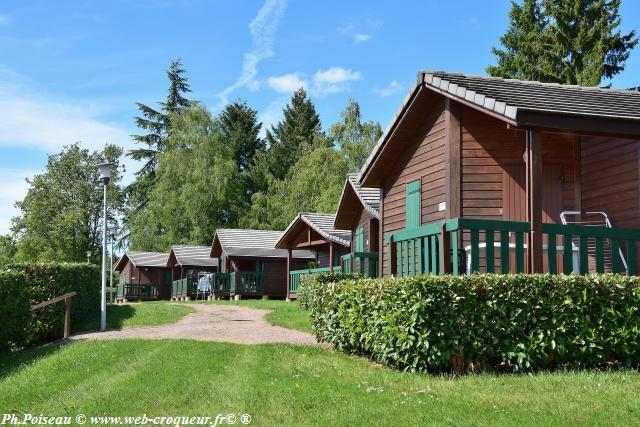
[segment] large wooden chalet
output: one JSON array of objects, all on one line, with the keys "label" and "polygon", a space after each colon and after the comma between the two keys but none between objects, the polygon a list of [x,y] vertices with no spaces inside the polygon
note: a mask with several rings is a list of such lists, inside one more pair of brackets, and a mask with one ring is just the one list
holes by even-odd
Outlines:
[{"label": "large wooden chalet", "polygon": [[306,268],[310,262],[315,261],[315,254],[308,250],[298,250],[290,252],[275,247],[275,243],[282,237],[283,231],[269,231],[238,229],[218,229],[215,234],[210,252],[211,257],[218,259],[219,272],[214,274],[214,292],[217,296],[240,298],[244,297],[283,298],[287,295],[287,276],[288,266],[295,268]]},{"label": "large wooden chalet", "polygon": [[[437,72],[421,72],[399,110],[361,170],[358,185],[380,189],[380,275],[409,275],[425,273],[516,272],[617,272],[636,275],[640,230],[640,92],[591,88]],[[356,220],[352,217],[336,224],[344,227]]]},{"label": "large wooden chalet", "polygon": [[116,300],[124,302],[132,300],[144,300],[169,299],[171,292],[172,275],[171,270],[167,265],[169,253],[149,252],[125,252],[116,265],[115,269],[119,274],[119,282],[117,286]]},{"label": "large wooden chalet", "polygon": [[350,252],[351,234],[349,230],[334,229],[335,215],[331,214],[307,213],[299,213],[291,222],[275,245],[275,247],[286,251],[290,260],[295,250],[304,249],[313,253],[313,265],[301,268],[289,261],[287,271],[287,298],[297,293],[300,275],[318,272],[341,271],[341,257]]}]

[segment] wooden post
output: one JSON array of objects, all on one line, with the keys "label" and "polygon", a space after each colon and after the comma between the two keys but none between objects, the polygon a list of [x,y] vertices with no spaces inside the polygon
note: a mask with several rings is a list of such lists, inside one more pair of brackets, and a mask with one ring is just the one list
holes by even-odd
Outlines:
[{"label": "wooden post", "polygon": [[393,235],[389,239],[389,260],[390,268],[389,275],[392,276],[396,276],[397,274],[397,247],[393,239]]},{"label": "wooden post", "polygon": [[71,320],[71,307],[72,301],[71,296],[67,296],[64,300],[65,306],[65,311],[64,332],[63,336],[65,339],[69,338],[70,334]]},{"label": "wooden post", "polygon": [[379,249],[378,262],[379,276],[380,278],[384,277],[384,249],[385,251],[384,242],[384,227],[383,229],[384,221],[384,191],[381,185],[380,192],[380,208],[379,217],[380,215],[379,224],[378,243]]},{"label": "wooden post", "polygon": [[334,260],[334,248],[333,241],[330,241],[329,244],[329,272],[331,273],[333,272]]},{"label": "wooden post", "polygon": [[292,261],[292,249],[288,248],[287,264],[285,265],[287,266],[286,271],[286,299],[289,300],[290,298],[290,282],[291,278],[290,276]]},{"label": "wooden post", "polygon": [[542,216],[542,170],[541,147],[541,136],[539,132],[535,131],[527,130],[526,135],[526,143],[527,147],[526,158],[527,175],[526,173],[527,211],[527,221],[530,223],[528,259],[529,272],[534,273],[543,273]]},{"label": "wooden post", "polygon": [[445,187],[447,196],[446,203],[446,219],[456,218],[461,215],[461,130],[460,119],[461,111],[460,104],[448,98],[445,101],[446,114],[445,117],[445,178]]}]

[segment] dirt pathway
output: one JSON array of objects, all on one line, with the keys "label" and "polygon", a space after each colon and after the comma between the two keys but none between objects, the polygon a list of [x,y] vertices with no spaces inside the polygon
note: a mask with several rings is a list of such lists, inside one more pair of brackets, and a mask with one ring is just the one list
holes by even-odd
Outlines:
[{"label": "dirt pathway", "polygon": [[240,344],[284,343],[299,345],[318,345],[314,337],[304,332],[272,325],[263,318],[270,311],[232,305],[219,305],[189,304],[195,311],[175,323],[163,325],[127,328],[120,330],[110,330],[102,333],[96,332],[80,333],[74,335],[70,338],[74,340],[125,339],[135,338],[144,339],[190,339],[204,341],[226,342]]}]

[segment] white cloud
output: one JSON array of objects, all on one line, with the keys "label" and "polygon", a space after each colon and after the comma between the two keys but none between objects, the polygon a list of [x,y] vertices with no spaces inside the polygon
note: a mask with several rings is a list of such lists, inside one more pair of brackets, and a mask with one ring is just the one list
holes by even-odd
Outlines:
[{"label": "white cloud", "polygon": [[284,12],[286,4],[286,0],[266,0],[264,4],[256,16],[249,25],[250,32],[252,37],[252,51],[245,53],[241,73],[235,83],[228,87],[218,94],[221,104],[228,104],[228,98],[231,93],[242,87],[246,87],[250,90],[259,90],[259,83],[256,79],[258,72],[258,66],[261,61],[274,55],[273,49],[274,37],[280,20]]},{"label": "white cloud", "polygon": [[282,93],[290,93],[296,90],[301,87],[307,87],[307,82],[301,77],[301,73],[292,73],[279,76],[275,76],[267,78],[267,82],[270,87],[277,92]]},{"label": "white cloud", "polygon": [[11,70],[0,67],[0,147],[25,146],[37,148],[47,152],[55,151],[65,146],[81,140],[84,146],[94,149],[102,147],[107,142],[119,145],[130,145],[131,139],[127,132],[115,125],[102,120],[97,115],[99,108],[90,103],[76,100],[70,100],[41,93],[36,94],[31,82]]},{"label": "white cloud", "polygon": [[356,34],[353,34],[354,44],[359,44],[370,40],[371,38],[371,36],[367,34],[358,33],[354,33]]},{"label": "white cloud", "polygon": [[349,83],[361,79],[361,73],[340,67],[332,67],[325,70],[320,70],[313,75],[313,86],[312,93],[319,96],[346,91],[350,89]]},{"label": "white cloud", "polygon": [[348,91],[350,88],[350,82],[356,81],[361,79],[361,73],[350,69],[335,66],[324,70],[319,70],[309,79],[306,78],[304,73],[299,72],[291,73],[280,76],[269,77],[267,80],[268,85],[274,90],[279,93],[290,93],[303,86],[312,95],[321,97],[330,94]]},{"label": "white cloud", "polygon": [[20,213],[19,209],[14,207],[16,201],[22,200],[27,193],[29,186],[25,180],[27,178],[32,178],[38,171],[27,169],[18,169],[0,168],[0,187],[2,190],[0,193],[0,236],[10,232],[11,223],[11,219]]},{"label": "white cloud", "polygon": [[392,80],[386,87],[380,88],[375,88],[371,91],[375,94],[384,97],[392,95],[401,91],[403,88],[396,80]]}]

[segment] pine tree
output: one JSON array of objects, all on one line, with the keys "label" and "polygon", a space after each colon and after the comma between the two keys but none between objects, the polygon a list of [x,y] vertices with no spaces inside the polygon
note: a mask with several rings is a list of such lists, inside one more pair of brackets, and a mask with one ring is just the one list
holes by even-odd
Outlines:
[{"label": "pine tree", "polygon": [[250,167],[256,154],[264,150],[265,146],[264,142],[258,135],[262,124],[257,121],[257,111],[248,106],[245,101],[237,101],[226,106],[219,117],[221,131],[227,144],[231,147],[237,164],[240,171],[247,171]]},{"label": "pine tree", "polygon": [[266,140],[269,147],[269,169],[272,176],[277,179],[284,179],[290,168],[299,159],[301,147],[313,144],[317,134],[321,132],[321,126],[320,119],[311,100],[307,96],[306,91],[301,87],[293,94],[290,103],[283,109],[284,119],[266,132]]},{"label": "pine tree", "polygon": [[513,2],[510,14],[510,25],[505,35],[500,39],[504,49],[492,49],[497,59],[497,66],[488,66],[487,71],[490,75],[496,76],[591,86],[599,85],[603,79],[611,79],[622,71],[632,49],[638,42],[635,31],[622,35],[619,29],[621,20],[619,14],[620,0],[525,0],[522,6]]}]

